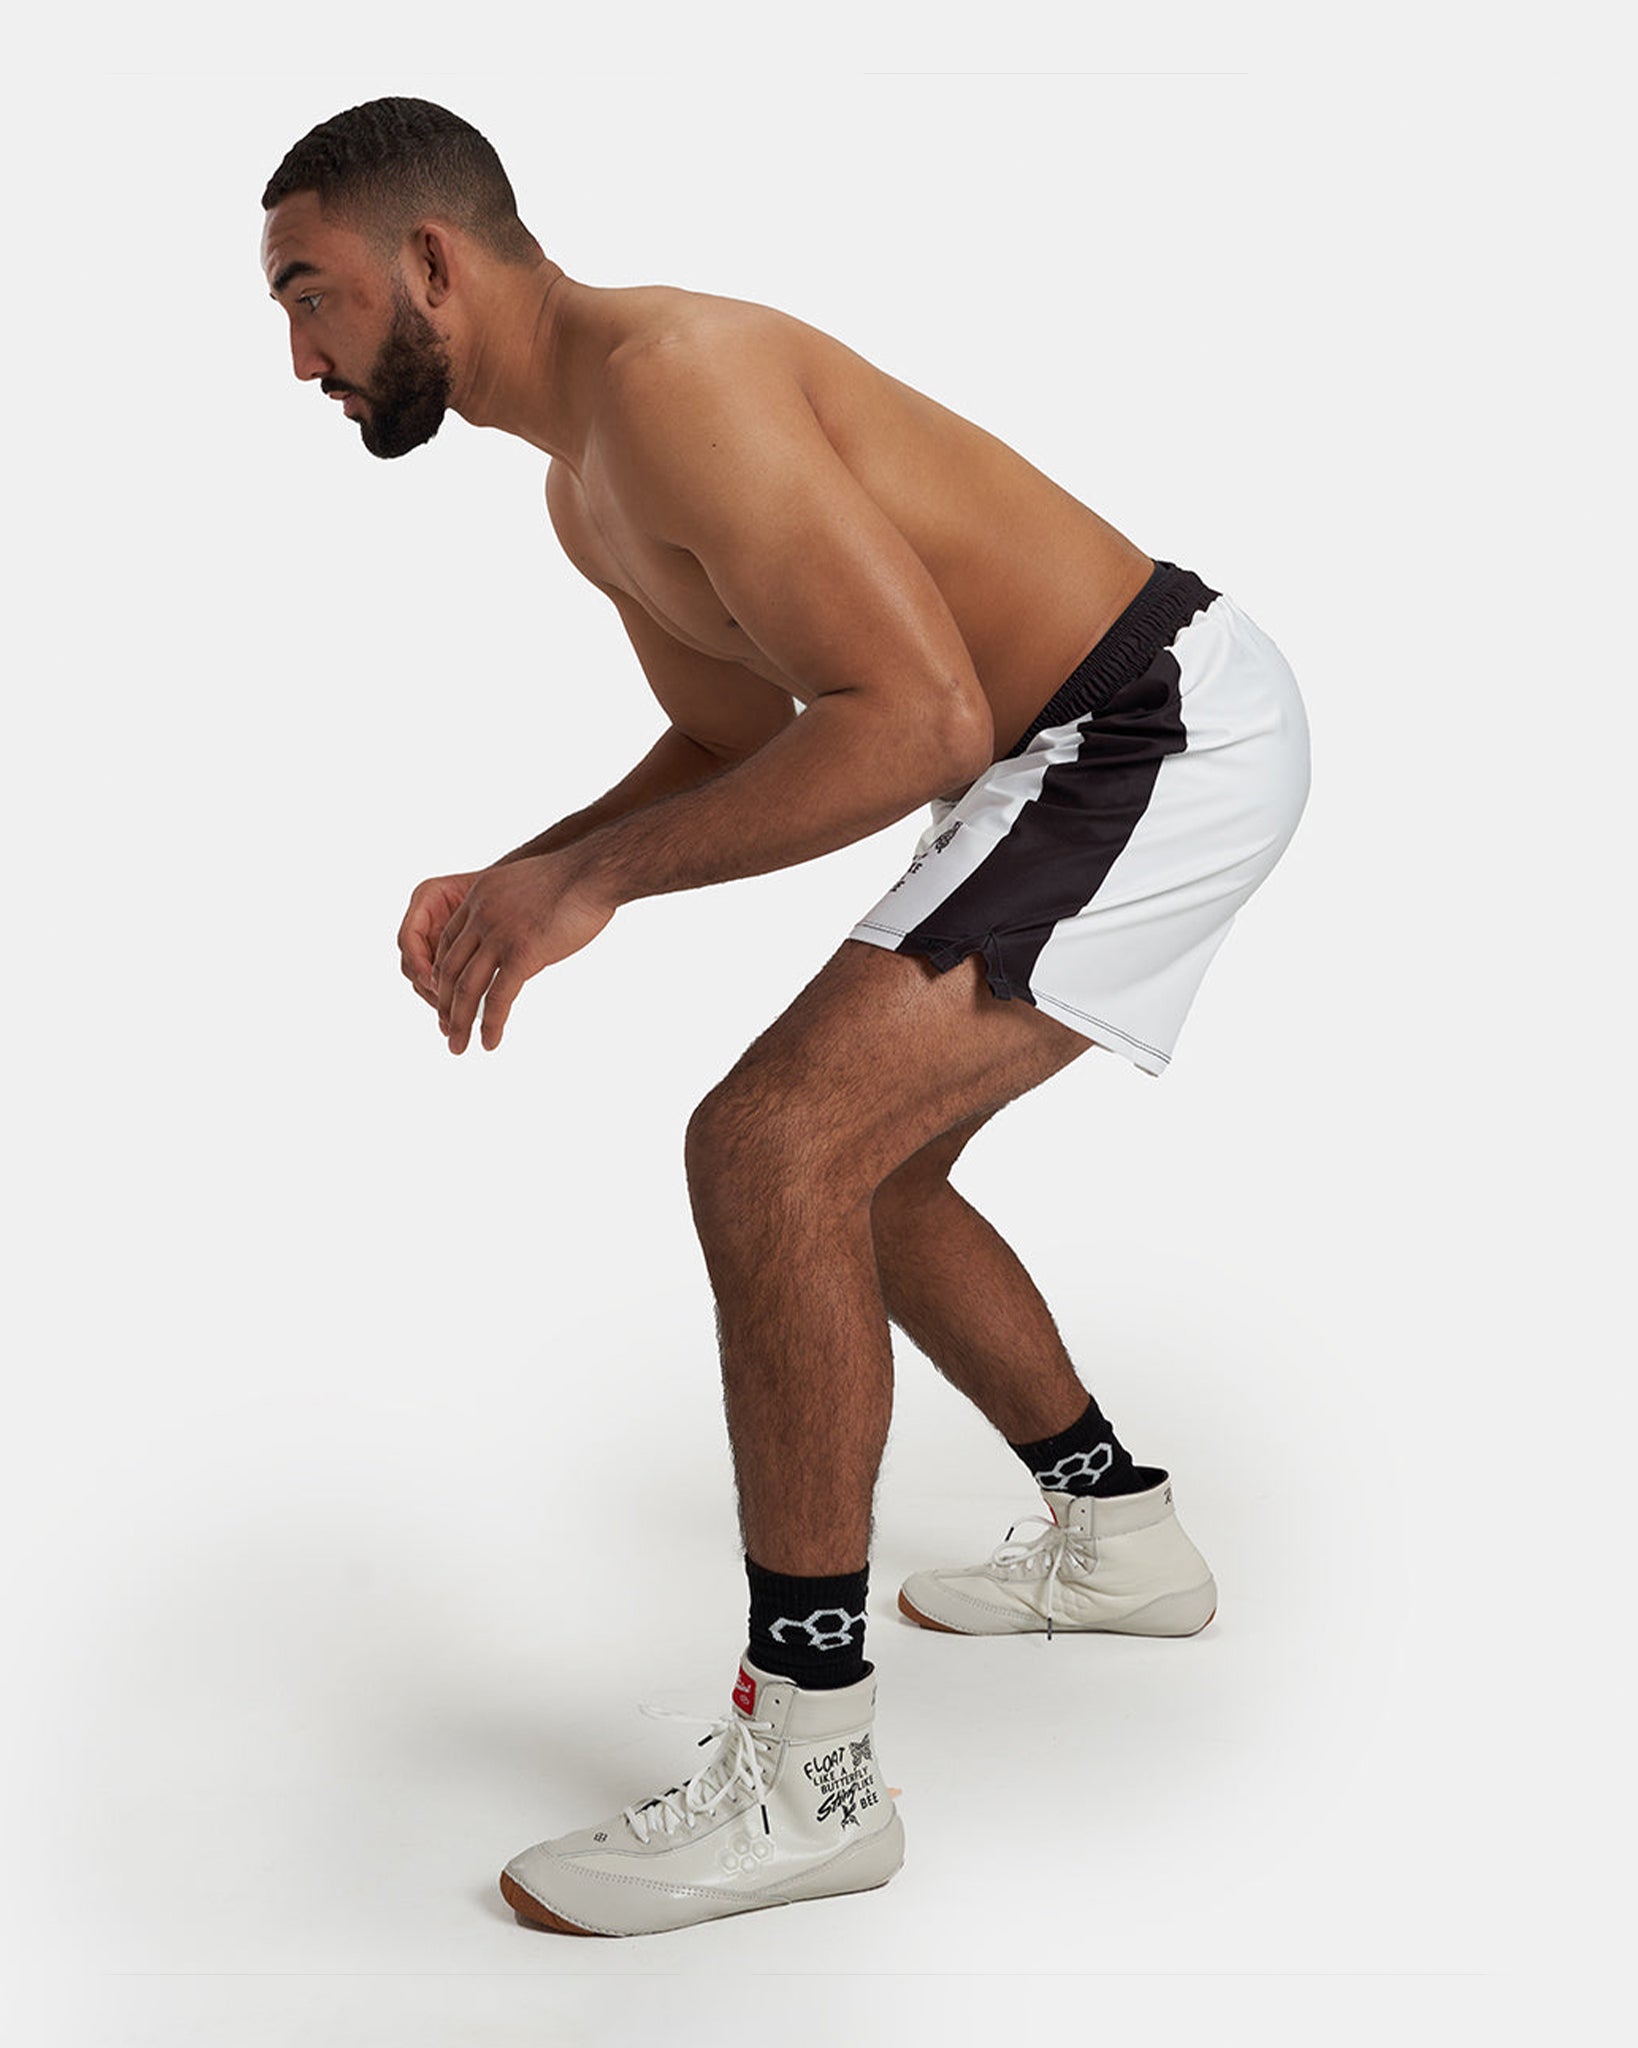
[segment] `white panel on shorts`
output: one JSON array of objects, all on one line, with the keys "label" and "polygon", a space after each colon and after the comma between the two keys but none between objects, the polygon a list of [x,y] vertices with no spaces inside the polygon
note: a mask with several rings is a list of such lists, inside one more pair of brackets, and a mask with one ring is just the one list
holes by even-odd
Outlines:
[{"label": "white panel on shorts", "polygon": [[[1229,597],[1218,596],[1171,641],[1186,745],[1161,761],[1147,805],[1085,907],[1053,923],[1028,975],[1028,998],[1062,1022],[1153,1075],[1164,1071],[1205,972],[1245,901],[1273,868],[1297,827],[1309,788],[1309,735],[1293,671],[1273,642]],[[1054,765],[1072,773],[1089,720],[1080,719],[1040,732],[1023,755],[994,763],[953,806],[938,801],[906,875],[851,931],[856,939],[897,951],[910,932],[936,920],[940,904],[993,853],[1004,859],[1004,844]],[[1026,872],[1018,876],[1022,923],[1029,923]]]}]

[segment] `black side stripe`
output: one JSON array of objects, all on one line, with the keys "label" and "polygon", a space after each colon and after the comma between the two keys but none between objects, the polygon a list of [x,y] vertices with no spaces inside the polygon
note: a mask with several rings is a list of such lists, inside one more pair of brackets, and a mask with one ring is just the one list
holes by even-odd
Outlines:
[{"label": "black side stripe", "polygon": [[1164,758],[1186,750],[1177,657],[1164,648],[1095,715],[1082,721],[1077,755],[1048,769],[1039,792],[1023,809],[1008,834],[930,915],[905,935],[896,950],[926,957],[937,970],[946,971],[974,950],[984,954],[993,993],[1032,1002],[1028,984],[1037,961],[1057,922],[1074,916],[1092,901],[1148,808]]}]

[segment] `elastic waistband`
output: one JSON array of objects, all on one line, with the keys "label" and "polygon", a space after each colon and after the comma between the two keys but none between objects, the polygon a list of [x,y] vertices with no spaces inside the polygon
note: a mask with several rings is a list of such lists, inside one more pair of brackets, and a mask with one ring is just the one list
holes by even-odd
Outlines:
[{"label": "elastic waistband", "polygon": [[1013,758],[1022,753],[1040,731],[1101,711],[1120,688],[1139,677],[1190,621],[1220,595],[1194,573],[1171,562],[1156,560],[1147,582],[1032,721],[1020,739],[1002,758]]}]

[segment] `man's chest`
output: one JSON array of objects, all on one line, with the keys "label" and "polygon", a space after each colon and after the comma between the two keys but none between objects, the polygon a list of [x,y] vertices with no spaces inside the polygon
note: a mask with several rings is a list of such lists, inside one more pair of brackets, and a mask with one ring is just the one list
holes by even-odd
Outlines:
[{"label": "man's chest", "polygon": [[614,494],[583,482],[558,463],[548,476],[547,499],[556,535],[570,559],[592,582],[633,599],[672,637],[687,648],[742,665],[793,694],[803,695],[796,680],[780,673],[732,617],[697,558],[686,550],[657,540],[640,530],[622,509]]}]

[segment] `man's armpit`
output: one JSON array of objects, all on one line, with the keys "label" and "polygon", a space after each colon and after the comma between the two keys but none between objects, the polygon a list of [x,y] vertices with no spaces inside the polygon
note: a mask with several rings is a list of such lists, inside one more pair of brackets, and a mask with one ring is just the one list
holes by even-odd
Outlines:
[{"label": "man's armpit", "polygon": [[670,635],[637,601],[622,591],[609,591],[654,696],[674,726],[707,750],[728,762],[748,757],[791,722],[796,710],[790,695],[739,665],[687,647]]}]

